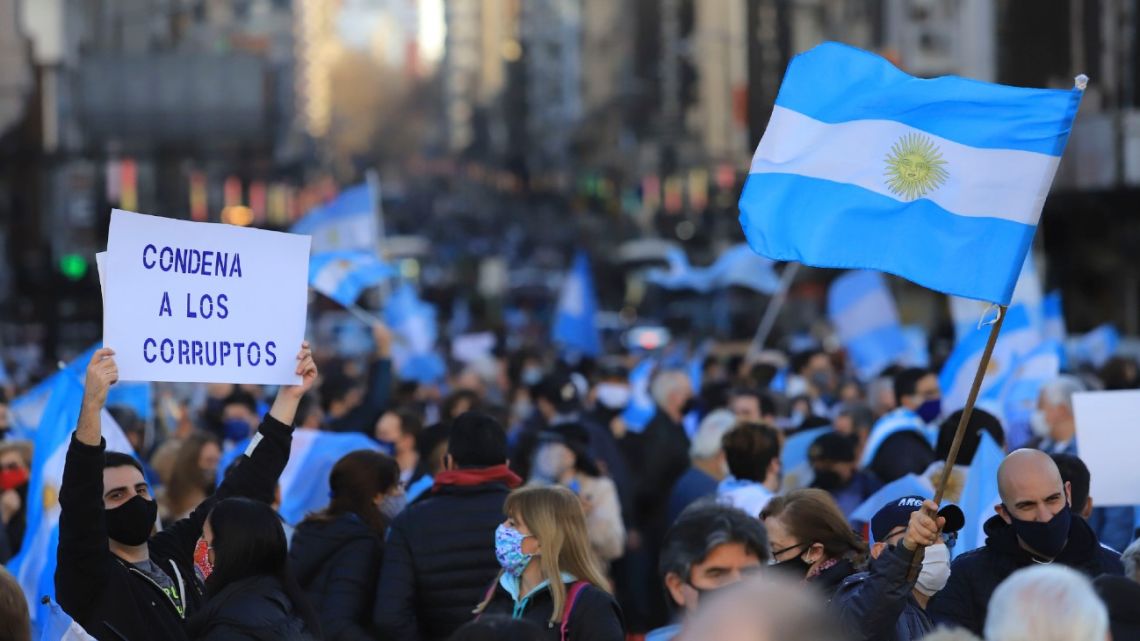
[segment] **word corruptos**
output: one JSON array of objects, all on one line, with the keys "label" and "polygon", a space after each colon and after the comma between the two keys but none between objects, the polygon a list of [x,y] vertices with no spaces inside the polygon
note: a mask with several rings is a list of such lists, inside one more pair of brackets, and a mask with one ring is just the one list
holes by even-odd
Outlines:
[{"label": "word corruptos", "polygon": [[142,257],[143,267],[149,270],[157,268],[165,272],[175,272],[179,273],[242,278],[240,254],[217,251],[177,248],[166,246],[159,248],[152,244],[148,244],[143,247]]},{"label": "word corruptos", "polygon": [[143,359],[150,364],[160,361],[166,364],[195,365],[214,367],[236,366],[240,367],[275,366],[278,360],[276,352],[277,344],[273,341],[264,342],[264,347],[256,341],[243,342],[145,338],[143,342]]}]

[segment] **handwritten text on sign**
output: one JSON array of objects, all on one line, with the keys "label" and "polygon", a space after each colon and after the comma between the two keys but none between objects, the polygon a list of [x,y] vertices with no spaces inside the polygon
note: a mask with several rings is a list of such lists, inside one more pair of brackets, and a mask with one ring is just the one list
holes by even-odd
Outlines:
[{"label": "handwritten text on sign", "polygon": [[112,214],[106,261],[104,313],[104,344],[114,349],[122,380],[295,384],[295,358],[305,334],[309,237],[217,224],[180,221],[116,210]]}]

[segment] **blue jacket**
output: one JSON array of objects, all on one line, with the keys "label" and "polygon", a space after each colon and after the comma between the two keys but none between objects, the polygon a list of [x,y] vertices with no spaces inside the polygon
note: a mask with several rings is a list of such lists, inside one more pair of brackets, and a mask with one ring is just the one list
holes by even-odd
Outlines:
[{"label": "blue jacket", "polygon": [[878,558],[871,561],[869,570],[849,576],[840,586],[830,604],[838,613],[844,629],[849,630],[851,641],[915,641],[930,633],[935,628],[930,618],[913,597],[914,583],[907,581],[907,575],[914,553],[899,544],[894,548],[885,550]]},{"label": "blue jacket", "polygon": [[675,522],[678,516],[691,504],[703,498],[715,495],[717,491],[718,481],[697,467],[690,467],[680,478],[673,487],[668,500],[666,518],[669,525]]}]

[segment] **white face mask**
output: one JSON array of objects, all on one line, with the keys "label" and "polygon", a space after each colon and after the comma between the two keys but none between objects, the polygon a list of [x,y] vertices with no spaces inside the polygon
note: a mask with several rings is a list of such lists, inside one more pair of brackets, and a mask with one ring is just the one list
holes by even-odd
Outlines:
[{"label": "white face mask", "polygon": [[623,409],[628,405],[631,395],[631,391],[628,386],[615,383],[599,383],[596,388],[596,397],[599,404],[608,409],[613,410],[619,410]]},{"label": "white face mask", "polygon": [[951,571],[949,550],[945,543],[939,543],[927,548],[919,576],[915,588],[918,592],[931,598],[945,587],[949,579]]},{"label": "white face mask", "polygon": [[1038,409],[1033,411],[1030,417],[1030,427],[1034,435],[1040,438],[1048,438],[1051,434],[1051,429],[1045,417],[1045,413],[1042,410]]}]

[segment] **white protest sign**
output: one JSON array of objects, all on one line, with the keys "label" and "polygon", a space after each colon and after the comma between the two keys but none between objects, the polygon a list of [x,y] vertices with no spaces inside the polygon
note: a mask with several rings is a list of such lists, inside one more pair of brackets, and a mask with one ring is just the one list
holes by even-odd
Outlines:
[{"label": "white protest sign", "polygon": [[1140,391],[1129,391],[1077,393],[1073,397],[1079,455],[1091,472],[1090,495],[1096,505],[1110,506],[1115,505],[1128,506],[1140,504],[1140,467],[1136,463],[1136,456],[1140,449]]},{"label": "white protest sign", "polygon": [[101,298],[105,295],[106,287],[106,251],[96,253],[95,259],[100,286],[101,292]]},{"label": "white protest sign", "polygon": [[305,334],[310,237],[220,224],[188,222],[116,210],[112,211],[104,278],[104,345],[115,350],[121,380],[184,382],[221,382],[257,384],[297,384],[296,358]]}]

